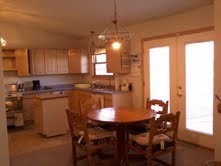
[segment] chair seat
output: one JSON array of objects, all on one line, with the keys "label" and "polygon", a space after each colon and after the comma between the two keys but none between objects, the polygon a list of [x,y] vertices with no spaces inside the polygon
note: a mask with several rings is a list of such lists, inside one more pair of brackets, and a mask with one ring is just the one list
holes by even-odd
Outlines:
[{"label": "chair seat", "polygon": [[127,126],[128,132],[133,135],[136,135],[147,132],[149,129],[149,124],[144,122],[142,123],[138,123],[130,125]]},{"label": "chair seat", "polygon": [[[148,145],[141,145],[136,142],[137,141],[129,140],[128,144],[129,142],[129,144],[142,150],[145,152],[148,147]],[[170,141],[165,141],[164,143],[165,149],[170,148],[168,147],[173,147],[175,143],[176,142],[172,140]],[[162,150],[161,146],[160,144],[156,144],[152,146],[152,151],[153,153],[158,151]]]},{"label": "chair seat", "polygon": [[[103,129],[99,127],[92,127],[94,128],[89,128],[88,131],[88,135],[92,145],[93,143],[94,145],[110,142],[115,140],[115,132],[113,131],[108,131]],[[79,131],[79,132],[75,138],[75,140],[76,138],[78,142],[79,140],[79,143],[83,144],[85,143],[84,138],[84,131],[83,130]]]},{"label": "chair seat", "polygon": [[[129,139],[134,141],[140,145],[144,146],[148,146],[149,144],[149,133],[145,132],[147,133],[143,133],[136,135],[129,134]],[[154,145],[159,144],[161,144],[159,143],[163,141],[166,142],[170,142],[172,141],[170,137],[164,134],[160,134],[153,137],[153,143]]]}]

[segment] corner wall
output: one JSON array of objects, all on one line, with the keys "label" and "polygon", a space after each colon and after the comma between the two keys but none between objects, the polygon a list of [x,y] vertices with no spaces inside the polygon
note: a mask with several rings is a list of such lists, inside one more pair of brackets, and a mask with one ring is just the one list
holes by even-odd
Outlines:
[{"label": "corner wall", "polygon": [[6,116],[5,105],[4,101],[5,101],[4,95],[3,84],[3,70],[2,57],[2,53],[1,42],[0,44],[0,165],[5,166],[9,166],[9,154],[8,143],[8,139],[6,121]]},{"label": "corner wall", "polygon": [[[221,76],[220,72],[221,70],[221,66],[219,65],[221,61],[221,44],[220,46],[221,40],[221,19],[220,15],[221,7],[221,1],[219,0],[215,0],[215,13],[214,11],[215,19],[215,59],[214,58],[215,65],[214,63],[215,69],[214,77],[215,79],[215,94],[217,94],[220,98],[221,96]],[[214,111],[215,109],[214,116],[214,127],[215,145],[215,160],[217,160],[221,161],[221,121],[221,114],[217,112],[216,104],[219,102],[215,101],[215,105]]]},{"label": "corner wall", "polygon": [[142,91],[143,93],[143,67],[142,56],[143,58],[142,51],[142,45],[141,40],[145,38],[161,35],[179,32],[195,29],[206,27],[214,25],[213,4],[208,6],[204,7],[193,10],[187,11],[189,12],[182,13],[148,21],[142,24],[138,24],[132,25],[127,27],[130,32],[135,34],[135,38],[131,42],[131,55],[137,55],[140,62],[136,63],[132,63],[132,69],[131,74],[127,75],[119,75],[116,77],[122,80],[127,80],[132,82],[133,88],[133,104],[135,107],[139,107],[143,106]]}]

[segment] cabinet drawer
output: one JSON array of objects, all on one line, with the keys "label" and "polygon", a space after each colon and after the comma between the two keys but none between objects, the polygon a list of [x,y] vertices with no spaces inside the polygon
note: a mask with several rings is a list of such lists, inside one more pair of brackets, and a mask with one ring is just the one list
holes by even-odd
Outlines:
[{"label": "cabinet drawer", "polygon": [[109,107],[113,107],[113,103],[112,100],[105,100],[104,103],[104,108]]},{"label": "cabinet drawer", "polygon": [[107,100],[111,100],[112,102],[112,95],[106,94],[104,94],[104,99]]}]

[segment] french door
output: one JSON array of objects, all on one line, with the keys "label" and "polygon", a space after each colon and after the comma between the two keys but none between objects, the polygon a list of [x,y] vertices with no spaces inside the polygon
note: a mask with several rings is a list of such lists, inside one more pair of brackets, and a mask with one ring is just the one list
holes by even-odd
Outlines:
[{"label": "french door", "polygon": [[144,41],[144,80],[145,84],[144,93],[144,100],[148,97],[169,101],[169,111],[172,112],[181,111],[178,135],[179,139],[204,146],[209,148],[213,148],[213,88],[213,75],[214,51],[213,32],[204,32],[200,33],[168,38],[149,41]]}]

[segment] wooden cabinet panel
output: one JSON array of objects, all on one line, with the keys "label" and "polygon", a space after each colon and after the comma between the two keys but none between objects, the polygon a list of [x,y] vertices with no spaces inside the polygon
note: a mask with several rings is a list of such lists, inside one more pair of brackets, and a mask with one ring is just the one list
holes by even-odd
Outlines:
[{"label": "wooden cabinet panel", "polygon": [[57,50],[57,68],[58,74],[65,74],[69,73],[69,69],[68,58],[68,51],[66,50]]},{"label": "wooden cabinet panel", "polygon": [[57,71],[57,51],[54,49],[49,49],[44,51],[45,61],[45,74],[55,74],[59,73]]},{"label": "wooden cabinet panel", "polygon": [[68,53],[69,59],[69,72],[72,73],[87,73],[89,72],[88,63],[88,55],[83,50],[77,49],[71,49],[71,51],[70,49]]},{"label": "wooden cabinet panel", "polygon": [[130,72],[131,60],[129,53],[129,43],[126,43],[122,44],[120,49],[115,50],[113,49],[111,44],[107,45],[106,49],[107,61],[107,72],[118,73],[128,73]]},{"label": "wooden cabinet panel", "polygon": [[29,63],[28,54],[28,50],[26,49],[16,49],[15,51],[16,61],[17,75],[20,76],[29,76]]},{"label": "wooden cabinet panel", "polygon": [[3,55],[3,70],[6,71],[15,71],[17,70],[16,65],[16,63],[15,50],[4,50],[2,51]]},{"label": "wooden cabinet panel", "polygon": [[24,121],[34,120],[34,117],[33,112],[34,107],[33,103],[34,105],[33,98],[23,98],[23,105],[24,117]]},{"label": "wooden cabinet panel", "polygon": [[34,75],[44,75],[45,73],[45,65],[44,50],[37,49],[35,50],[30,50],[31,67],[31,74]]}]

